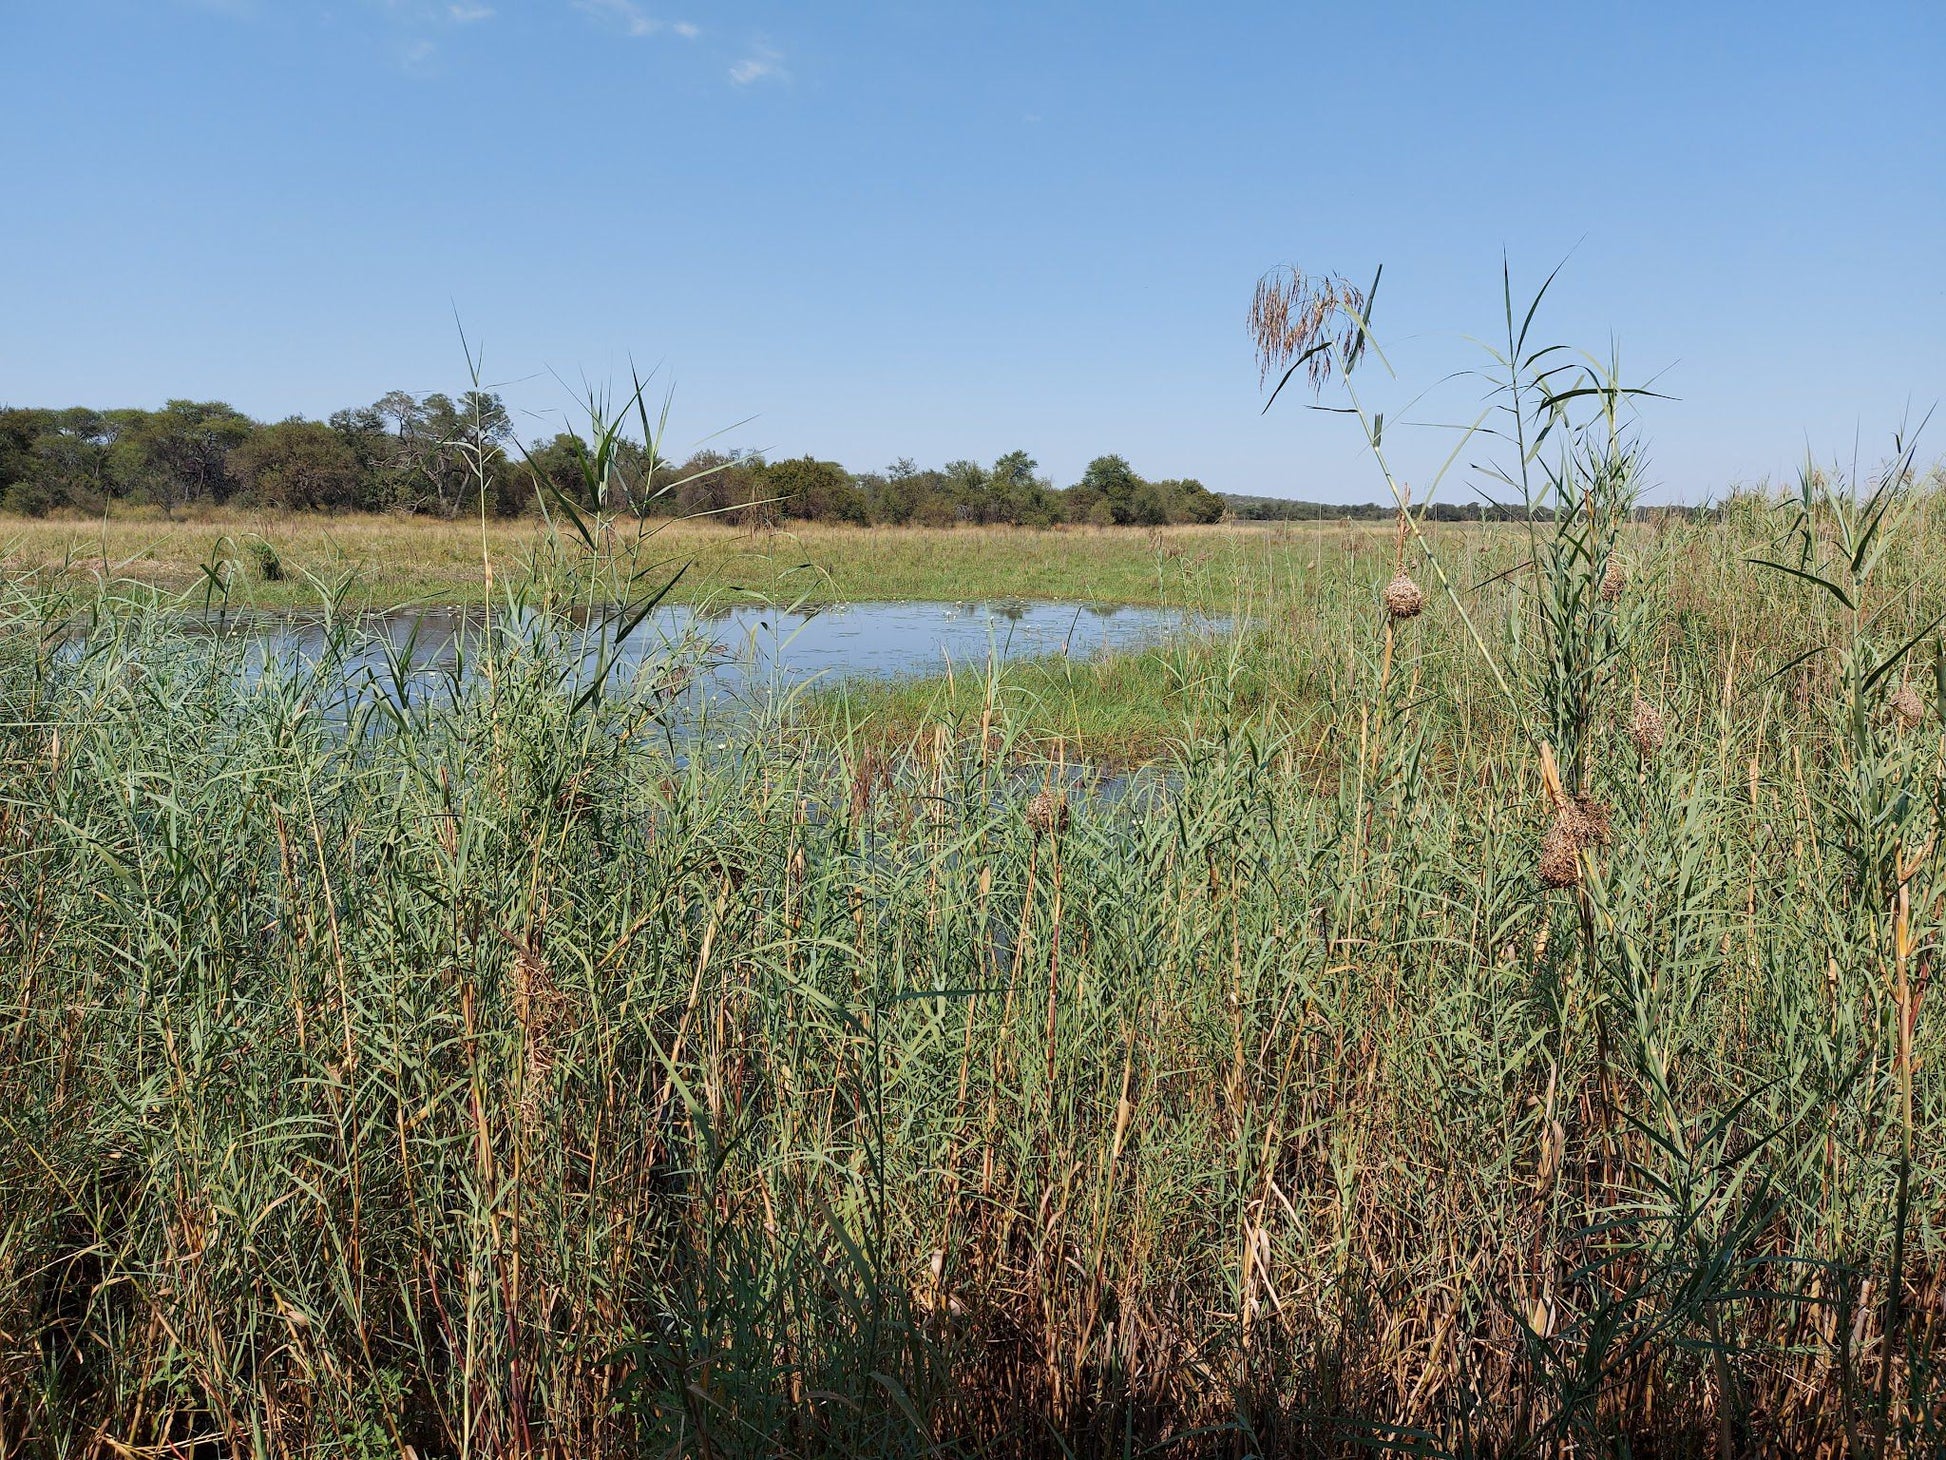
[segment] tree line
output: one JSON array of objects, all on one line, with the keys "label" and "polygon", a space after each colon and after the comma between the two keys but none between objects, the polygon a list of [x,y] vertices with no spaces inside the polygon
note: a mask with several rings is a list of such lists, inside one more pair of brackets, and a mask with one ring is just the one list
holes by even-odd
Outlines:
[{"label": "tree line", "polygon": [[[1369,522],[1394,520],[1398,508],[1392,503],[1342,504],[1237,494],[1223,494],[1230,518],[1239,521],[1280,522],[1354,521]],[[1413,511],[1434,522],[1469,523],[1513,523],[1554,520],[1554,509],[1542,505],[1529,510],[1525,505],[1476,502],[1437,502]],[[1726,502],[1702,505],[1664,504],[1634,506],[1629,516],[1635,521],[1648,521],[1658,517],[1709,520],[1722,516]]]},{"label": "tree line", "polygon": [[[1398,509],[1392,503],[1332,504],[1290,499],[1232,494],[1226,498],[1233,517],[1245,521],[1288,522],[1393,520]],[[1476,503],[1471,504],[1436,502],[1420,510],[1430,520],[1441,522],[1504,522],[1527,521],[1530,514],[1524,507]],[[1537,520],[1550,520],[1552,510],[1542,507],[1531,514]]]},{"label": "tree line", "polygon": [[[94,513],[119,500],[174,510],[198,504],[233,504],[296,511],[390,511],[452,518],[463,514],[519,515],[547,495],[638,517],[711,514],[740,525],[776,525],[789,520],[898,525],[1161,525],[1246,521],[1378,521],[1393,517],[1390,503],[1342,504],[1212,492],[1196,479],[1143,479],[1121,455],[1101,455],[1068,487],[1056,487],[1026,451],[1008,452],[989,465],[963,459],[924,469],[905,457],[880,470],[859,472],[809,456],[771,460],[758,453],[702,449],[681,462],[650,457],[643,443],[622,439],[606,477],[608,501],[589,500],[589,443],[572,431],[522,445],[499,395],[477,390],[455,394],[390,392],[368,406],[343,409],[324,419],[259,422],[221,401],[170,400],[160,409],[0,408],[0,512],[37,517],[58,510]],[[1426,514],[1436,521],[1524,521],[1528,512],[1518,505],[1434,503]],[[1660,507],[1637,512],[1708,513],[1712,508]]]},{"label": "tree line", "polygon": [[37,516],[61,510],[95,513],[116,502],[143,503],[171,513],[189,506],[234,504],[296,511],[391,511],[453,518],[463,514],[519,515],[555,493],[581,507],[650,516],[712,514],[743,525],[773,525],[790,519],[869,524],[1159,525],[1216,522],[1225,515],[1225,500],[1194,479],[1148,480],[1119,455],[1097,456],[1073,485],[1057,488],[1027,451],[1006,452],[989,466],[965,459],[926,469],[904,458],[880,471],[857,472],[809,456],[774,460],[749,452],[703,450],[679,462],[655,456],[640,442],[618,442],[599,502],[591,500],[590,443],[571,431],[531,445],[517,442],[505,403],[491,391],[452,394],[391,392],[367,406],[343,409],[326,418],[259,422],[221,401],[171,400],[159,409],[0,408],[0,511]]}]

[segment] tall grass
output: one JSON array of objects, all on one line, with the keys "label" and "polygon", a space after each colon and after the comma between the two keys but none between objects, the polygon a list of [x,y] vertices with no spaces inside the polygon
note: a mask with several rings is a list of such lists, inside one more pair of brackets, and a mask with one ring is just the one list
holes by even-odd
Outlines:
[{"label": "tall grass", "polygon": [[[1214,673],[1252,693],[1185,729],[1168,770],[1095,791],[1056,754],[1022,768],[1035,706],[993,677],[980,714],[915,736],[899,756],[839,728],[755,723],[709,755],[662,734],[667,677],[598,681],[557,607],[631,579],[594,534],[521,589],[440,694],[360,693],[341,655],[259,671],[246,642],[177,634],[170,608],[103,601],[82,645],[55,630],[91,607],[16,591],[0,610],[0,1449],[29,1455],[588,1455],[1937,1453],[1942,1435],[1942,1039],[1925,997],[1939,931],[1940,717],[1925,603],[1942,591],[1929,496],[1902,458],[1857,494],[1811,475],[1794,503],[1629,530],[1595,487],[1628,459],[1597,414],[1548,489],[1592,507],[1546,533],[1425,537],[1453,594],[1397,625],[1378,606],[1389,553],[1316,560]],[[1576,839],[1573,883],[1550,890],[1537,873],[1547,830],[1579,796],[1603,806],[1611,832]],[[1623,730],[1638,695],[1664,714],[1664,743],[1639,751]]]}]

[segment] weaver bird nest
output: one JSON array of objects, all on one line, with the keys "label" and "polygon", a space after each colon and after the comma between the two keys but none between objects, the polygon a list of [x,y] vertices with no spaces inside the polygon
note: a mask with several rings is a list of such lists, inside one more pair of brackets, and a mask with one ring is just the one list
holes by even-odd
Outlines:
[{"label": "weaver bird nest", "polygon": [[1415,617],[1423,611],[1425,604],[1425,595],[1413,579],[1401,569],[1391,580],[1383,591],[1382,600],[1387,611],[1394,620],[1407,620]]},{"label": "weaver bird nest", "polygon": [[1635,701],[1633,711],[1625,727],[1628,736],[1643,759],[1650,758],[1662,748],[1666,738],[1666,724],[1663,714],[1652,704],[1638,696]]},{"label": "weaver bird nest", "polygon": [[1909,684],[1904,684],[1890,696],[1887,707],[1898,730],[1904,731],[1916,728],[1925,719],[1925,705],[1919,693]]},{"label": "weaver bird nest", "polygon": [[1562,802],[1557,808],[1555,818],[1544,838],[1536,869],[1541,882],[1549,888],[1567,888],[1578,884],[1583,876],[1580,854],[1583,850],[1607,846],[1612,836],[1612,816],[1608,806],[1584,794]]},{"label": "weaver bird nest", "polygon": [[1035,795],[1026,807],[1026,822],[1036,837],[1064,832],[1070,824],[1071,814],[1065,795],[1045,788]]}]

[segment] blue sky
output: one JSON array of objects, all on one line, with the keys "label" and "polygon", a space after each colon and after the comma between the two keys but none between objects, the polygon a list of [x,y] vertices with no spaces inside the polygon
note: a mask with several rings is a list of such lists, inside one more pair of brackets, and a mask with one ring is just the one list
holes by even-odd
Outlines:
[{"label": "blue sky", "polygon": [[[220,397],[267,418],[464,383],[456,309],[528,432],[551,430],[578,386],[653,364],[675,385],[675,436],[837,458],[855,469],[1030,449],[1061,484],[1106,450],[1153,476],[1195,475],[1217,489],[1370,501],[1382,489],[1340,418],[1262,403],[1243,318],[1253,280],[1278,262],[1386,279],[1376,321],[1400,380],[1369,385],[1391,407],[1480,357],[1469,339],[1497,328],[1502,253],[1529,287],[1566,257],[1545,333],[1602,353],[1617,341],[1627,371],[1673,394],[1643,421],[1658,491],[1690,500],[1821,457],[1876,456],[1900,421],[1946,397],[1946,9],[1940,2],[1602,4],[745,3],[741,0],[9,0],[0,14],[0,113],[15,169],[0,227],[0,402],[154,404],[169,396]],[[1433,391],[1418,416],[1470,420],[1477,387],[1461,379]],[[1398,443],[1406,473],[1422,477],[1446,446],[1433,431]]]}]

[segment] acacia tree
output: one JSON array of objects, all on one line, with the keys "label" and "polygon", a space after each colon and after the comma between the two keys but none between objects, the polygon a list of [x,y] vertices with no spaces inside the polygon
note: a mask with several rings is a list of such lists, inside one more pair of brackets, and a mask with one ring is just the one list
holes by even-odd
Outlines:
[{"label": "acacia tree", "polygon": [[120,431],[109,413],[86,407],[74,407],[55,412],[51,429],[35,446],[50,491],[60,503],[93,505],[111,493],[110,453]]},{"label": "acacia tree", "polygon": [[224,501],[234,485],[229,468],[229,455],[257,429],[255,423],[225,402],[168,401],[160,411],[115,412],[120,428],[111,452],[115,475],[126,494],[156,502],[171,516],[178,506],[191,501]]},{"label": "acacia tree", "polygon": [[400,481],[415,498],[414,505],[447,518],[456,517],[477,485],[477,466],[484,465],[492,476],[505,464],[505,447],[512,437],[511,421],[502,400],[492,392],[468,390],[456,400],[438,391],[419,398],[405,391],[388,392],[372,408],[392,429]]}]

